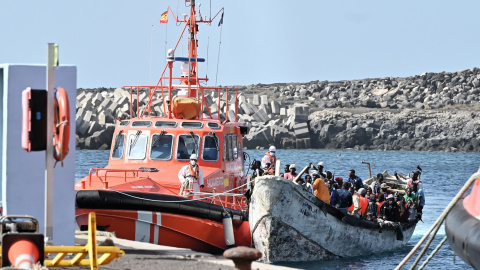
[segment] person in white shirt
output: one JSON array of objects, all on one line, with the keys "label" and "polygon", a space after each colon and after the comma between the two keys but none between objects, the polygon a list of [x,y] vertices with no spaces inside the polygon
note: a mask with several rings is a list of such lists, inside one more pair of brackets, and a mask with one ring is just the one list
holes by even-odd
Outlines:
[{"label": "person in white shirt", "polygon": [[189,191],[194,193],[193,198],[198,199],[199,198],[198,193],[200,192],[200,188],[204,189],[203,171],[197,163],[197,159],[198,159],[196,154],[192,154],[190,157],[190,164],[186,165],[181,168],[178,174],[179,181],[181,182],[180,195],[188,195]]}]

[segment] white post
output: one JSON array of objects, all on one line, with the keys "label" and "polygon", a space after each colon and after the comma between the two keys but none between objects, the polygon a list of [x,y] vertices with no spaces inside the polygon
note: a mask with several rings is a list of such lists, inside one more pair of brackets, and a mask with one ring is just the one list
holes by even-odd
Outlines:
[{"label": "white post", "polygon": [[279,160],[277,160],[275,166],[275,176],[279,176],[280,172],[281,161]]},{"label": "white post", "polygon": [[58,64],[58,45],[53,43],[48,43],[47,60],[47,82],[46,86],[47,92],[47,128],[46,132],[47,136],[46,161],[45,176],[45,219],[44,236],[46,239],[46,243],[53,242],[53,202],[54,180],[54,167],[53,148],[54,108],[54,98],[55,90],[54,92],[55,78],[55,68]]}]

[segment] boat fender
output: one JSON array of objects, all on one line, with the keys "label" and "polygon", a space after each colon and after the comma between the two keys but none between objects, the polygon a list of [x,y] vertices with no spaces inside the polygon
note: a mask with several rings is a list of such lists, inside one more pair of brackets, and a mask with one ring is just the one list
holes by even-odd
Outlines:
[{"label": "boat fender", "polygon": [[70,137],[70,111],[67,93],[64,88],[58,88],[55,93],[54,104],[54,156],[55,160],[59,161],[63,161],[68,153],[69,149],[68,145]]},{"label": "boat fender", "polygon": [[225,243],[228,249],[235,246],[235,242],[234,235],[232,219],[228,213],[225,213],[223,219],[223,223],[225,242]]}]

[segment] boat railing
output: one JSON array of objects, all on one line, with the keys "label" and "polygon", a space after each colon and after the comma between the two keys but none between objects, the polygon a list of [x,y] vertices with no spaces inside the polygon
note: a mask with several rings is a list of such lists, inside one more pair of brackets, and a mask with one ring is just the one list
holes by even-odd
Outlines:
[{"label": "boat railing", "polygon": [[[201,102],[201,107],[199,119],[214,119],[215,114],[219,120],[223,112],[225,116],[224,121],[238,121],[238,88],[218,87],[213,87],[201,86],[197,87],[186,85],[176,85],[171,87],[162,85],[153,86],[143,85],[125,85],[124,88],[129,88],[130,92],[130,119],[135,118],[142,118],[148,116],[152,116],[152,107],[156,91],[161,91],[162,98],[163,116],[167,118],[173,118],[171,110],[169,107],[171,98],[176,94],[172,93],[181,90],[198,90],[196,98]],[[213,104],[209,104],[207,97],[208,91],[217,92],[218,99],[216,113],[212,113],[211,108]],[[148,101],[143,110],[140,110],[140,97],[143,92],[148,94]],[[234,94],[234,119],[229,119],[229,106],[233,99],[233,92]],[[133,112],[134,104],[134,93],[136,98],[136,110]],[[225,104],[225,111],[221,110],[223,101]],[[204,111],[207,115],[207,117],[203,117]],[[180,77],[172,79],[182,79]]]},{"label": "boat railing", "polygon": [[[117,173],[124,173],[123,176],[119,176],[124,178],[124,182],[127,182],[128,177],[129,178],[139,178],[140,176],[139,177],[140,172],[144,172],[142,170],[134,169],[127,170],[125,169],[121,169],[101,168],[91,168],[89,172],[88,181],[82,181],[82,189],[86,189],[86,182],[88,182],[88,186],[91,186],[92,182],[92,174],[96,177],[102,182],[104,189],[108,189],[108,174],[115,173],[116,173],[115,177],[119,177]],[[102,178],[99,174],[100,171],[105,171],[105,174],[103,176],[103,180]],[[132,173],[132,176],[126,176],[130,173]]]}]

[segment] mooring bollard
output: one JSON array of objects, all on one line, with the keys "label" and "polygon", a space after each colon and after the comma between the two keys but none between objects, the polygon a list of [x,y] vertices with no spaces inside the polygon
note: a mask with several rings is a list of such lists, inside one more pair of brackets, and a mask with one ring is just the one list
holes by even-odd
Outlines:
[{"label": "mooring bollard", "polygon": [[225,258],[233,260],[235,267],[236,270],[251,270],[251,265],[252,261],[256,260],[262,257],[262,253],[258,250],[253,248],[245,247],[241,246],[241,247],[232,248],[227,250],[222,254]]}]

